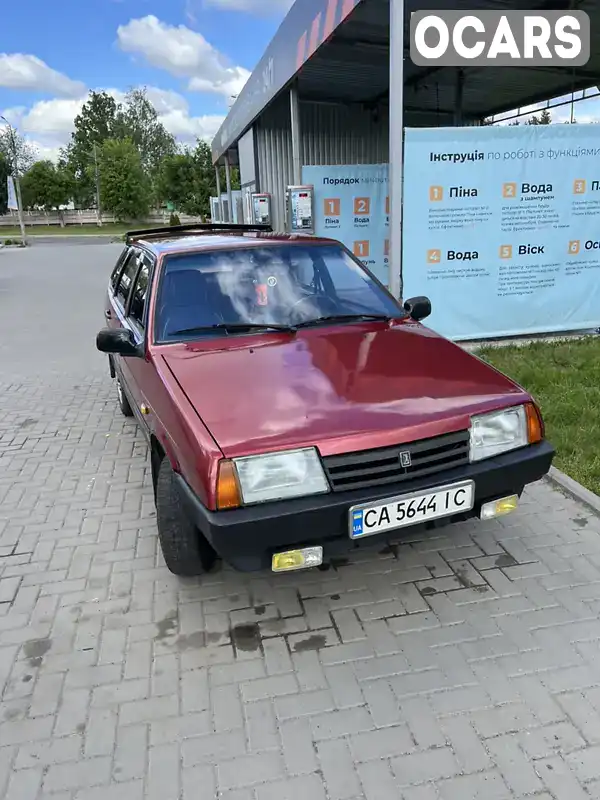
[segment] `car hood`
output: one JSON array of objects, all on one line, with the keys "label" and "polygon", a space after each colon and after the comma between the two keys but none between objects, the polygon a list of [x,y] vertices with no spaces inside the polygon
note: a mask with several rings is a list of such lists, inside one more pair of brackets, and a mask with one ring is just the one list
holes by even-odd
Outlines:
[{"label": "car hood", "polygon": [[316,445],[323,456],[398,444],[469,428],[471,414],[527,401],[530,396],[506,377],[427,328],[409,321],[390,326],[380,323],[305,330],[294,336],[278,334],[185,344],[163,349],[162,355],[172,373],[226,458],[288,448]]}]

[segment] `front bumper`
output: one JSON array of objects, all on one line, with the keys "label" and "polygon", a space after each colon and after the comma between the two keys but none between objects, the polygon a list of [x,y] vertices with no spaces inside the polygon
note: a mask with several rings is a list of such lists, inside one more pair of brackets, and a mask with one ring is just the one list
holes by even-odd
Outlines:
[{"label": "front bumper", "polygon": [[[521,494],[525,486],[542,478],[549,472],[555,450],[547,441],[484,461],[437,473],[432,476],[376,488],[308,497],[233,510],[216,512],[206,509],[180,475],[176,475],[183,504],[189,515],[217,552],[224,560],[240,571],[253,571],[270,568],[272,556],[276,552],[314,545],[323,545],[324,562],[351,550],[367,547],[379,547],[402,536],[479,516],[481,504],[512,494]],[[470,512],[384,533],[356,541],[349,537],[349,509],[354,505],[372,502],[465,480],[475,480],[475,506]]]}]

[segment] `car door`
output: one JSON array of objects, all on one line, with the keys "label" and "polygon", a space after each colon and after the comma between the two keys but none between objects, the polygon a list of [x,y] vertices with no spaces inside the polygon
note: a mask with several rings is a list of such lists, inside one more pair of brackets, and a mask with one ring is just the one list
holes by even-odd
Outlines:
[{"label": "car door", "polygon": [[123,359],[132,407],[136,415],[145,429],[148,428],[149,416],[151,409],[148,396],[151,392],[150,388],[153,384],[154,367],[147,352],[148,302],[152,280],[155,268],[155,259],[153,255],[145,251],[139,251],[137,255],[138,270],[134,279],[130,296],[126,309],[126,325],[133,333],[137,344],[145,346],[146,354],[144,358],[133,358]]}]

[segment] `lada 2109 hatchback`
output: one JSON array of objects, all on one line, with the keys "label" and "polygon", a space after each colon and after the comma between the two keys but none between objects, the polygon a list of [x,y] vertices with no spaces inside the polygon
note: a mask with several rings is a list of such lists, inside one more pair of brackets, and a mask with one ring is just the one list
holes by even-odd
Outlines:
[{"label": "lada 2109 hatchback", "polygon": [[514,511],[525,486],[547,474],[555,452],[545,438],[541,414],[530,394],[498,371],[422,324],[432,310],[428,299],[420,296],[401,305],[340,242],[312,237],[275,234],[259,226],[209,225],[132,232],[110,278],[105,305],[106,327],[97,336],[97,348],[107,354],[123,414],[136,417],[148,441],[160,543],[168,569],[180,576],[198,575],[209,569],[217,556],[244,572],[267,567],[277,572],[317,566],[350,549],[397,539],[404,529],[427,529],[473,517],[488,519]]}]

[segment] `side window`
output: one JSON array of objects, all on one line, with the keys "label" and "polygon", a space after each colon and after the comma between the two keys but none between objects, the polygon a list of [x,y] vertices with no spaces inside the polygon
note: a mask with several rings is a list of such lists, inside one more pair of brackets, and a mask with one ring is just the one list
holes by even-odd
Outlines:
[{"label": "side window", "polygon": [[125,307],[131,286],[139,265],[138,258],[136,252],[132,250],[128,255],[122,275],[117,287],[116,296],[122,304]]},{"label": "side window", "polygon": [[132,295],[129,314],[130,318],[136,323],[139,328],[143,330],[145,325],[144,315],[148,293],[150,277],[150,263],[144,255],[141,267],[136,280]]},{"label": "side window", "polygon": [[119,258],[115,266],[111,275],[110,284],[113,294],[116,290],[117,286],[122,269],[127,256],[128,250],[124,249]]}]

